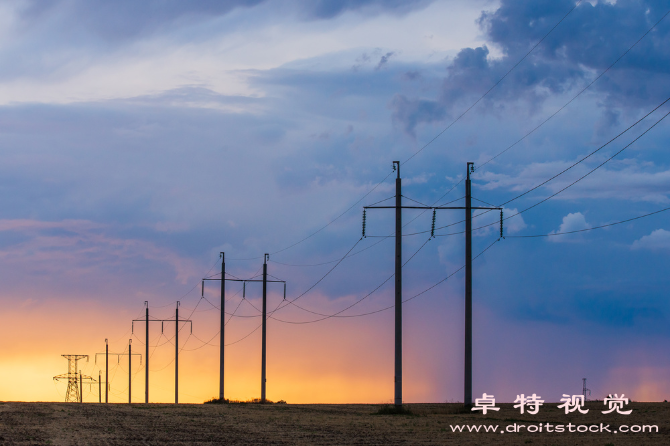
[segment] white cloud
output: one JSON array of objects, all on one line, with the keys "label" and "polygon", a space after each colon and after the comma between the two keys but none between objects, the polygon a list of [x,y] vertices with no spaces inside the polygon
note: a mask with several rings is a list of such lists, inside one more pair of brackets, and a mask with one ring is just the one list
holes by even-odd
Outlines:
[{"label": "white cloud", "polygon": [[[670,170],[654,172],[654,164],[630,159],[622,159],[612,161],[569,188],[552,199],[572,200],[581,198],[602,199],[610,198],[661,203],[667,203],[670,189]],[[485,190],[506,189],[515,192],[523,192],[534,187],[570,166],[573,161],[552,161],[541,163],[533,163],[527,166],[515,176],[488,172],[481,173],[480,178],[487,182],[480,187]],[[607,158],[594,156],[591,165],[579,164],[564,174],[542,186],[539,195],[544,196],[558,192],[587,173]],[[537,196],[539,191],[535,191],[527,196]]]},{"label": "white cloud", "polygon": [[[586,220],[584,215],[580,212],[570,213],[563,217],[562,223],[557,231],[553,231],[549,234],[558,234],[586,229],[590,228],[591,226]],[[569,235],[561,235],[559,236],[549,237],[549,241],[565,241]]]},{"label": "white cloud", "polygon": [[644,236],[640,239],[633,242],[631,249],[637,250],[638,249],[663,250],[667,250],[670,249],[670,231],[662,229],[655,230],[649,235]]}]

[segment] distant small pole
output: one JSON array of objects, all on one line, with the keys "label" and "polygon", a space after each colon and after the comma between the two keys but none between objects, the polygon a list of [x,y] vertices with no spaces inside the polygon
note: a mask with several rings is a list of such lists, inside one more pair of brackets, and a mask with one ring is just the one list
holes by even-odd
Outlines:
[{"label": "distant small pole", "polygon": [[148,404],[149,400],[149,314],[148,301],[145,301],[146,309],[146,338],[145,343],[146,341],[145,360],[145,404]]},{"label": "distant small pole", "polygon": [[266,400],[266,328],[267,288],[267,259],[269,258],[269,254],[264,254],[263,275],[262,305],[262,365],[261,388],[261,401],[263,404]]},{"label": "distant small pole", "polygon": [[109,376],[108,363],[108,359],[109,351],[108,344],[108,340],[106,337],[105,341],[106,345],[105,359],[106,363],[106,377],[105,381],[106,385],[105,399],[105,403],[108,403],[108,385],[109,379],[108,374]]},{"label": "distant small pole", "polygon": [[176,325],[175,342],[175,404],[178,404],[178,359],[179,349],[178,345],[179,323],[179,308],[181,302],[177,301],[176,306],[176,317],[175,321]]},{"label": "distant small pole", "polygon": [[99,369],[99,399],[99,403],[101,403],[101,382],[102,384],[101,377],[101,372]]},{"label": "distant small pole", "polygon": [[586,378],[583,378],[583,390],[582,390],[585,403],[587,400],[587,391],[590,397],[591,394],[591,390],[586,387]]},{"label": "distant small pole", "polygon": [[132,339],[133,338],[129,339],[129,384],[128,388],[129,396],[129,404],[131,404],[131,396],[132,376],[131,369],[133,368],[131,367],[132,361]]},{"label": "distant small pole", "polygon": [[80,370],[79,374],[80,394],[80,403],[83,403],[83,385],[82,374]]}]

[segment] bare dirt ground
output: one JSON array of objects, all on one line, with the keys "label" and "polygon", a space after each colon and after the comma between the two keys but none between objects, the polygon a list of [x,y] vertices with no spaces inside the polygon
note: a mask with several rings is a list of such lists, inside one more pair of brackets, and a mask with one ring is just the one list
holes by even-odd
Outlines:
[{"label": "bare dirt ground", "polygon": [[[221,444],[266,445],[482,445],[670,445],[670,403],[631,403],[624,409],[633,409],[632,415],[602,414],[606,407],[601,403],[587,403],[589,414],[566,414],[554,404],[545,403],[537,415],[521,414],[509,404],[500,404],[500,412],[460,414],[458,404],[412,404],[408,406],[414,415],[376,415],[380,405],[269,405],[247,404],[213,405],[121,404],[34,403],[0,402],[0,445],[213,445]],[[555,432],[557,425],[567,425],[608,426],[611,432],[593,433],[546,432],[547,422]],[[619,431],[624,424],[628,426],[657,425],[659,432],[627,433]],[[497,425],[496,432],[467,432],[467,426]],[[542,432],[528,433],[528,425],[543,426]],[[452,426],[465,426],[466,432],[453,432]],[[509,432],[515,425],[521,432]]]}]

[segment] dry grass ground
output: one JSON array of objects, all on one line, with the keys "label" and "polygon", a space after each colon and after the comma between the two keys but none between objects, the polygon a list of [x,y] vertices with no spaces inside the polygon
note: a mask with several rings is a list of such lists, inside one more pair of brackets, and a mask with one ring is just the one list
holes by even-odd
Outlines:
[{"label": "dry grass ground", "polygon": [[[502,410],[488,414],[458,413],[459,404],[413,404],[408,406],[414,415],[376,415],[379,405],[260,405],[255,404],[197,405],[135,404],[131,406],[118,404],[32,403],[0,402],[0,445],[177,445],[181,444],[212,445],[220,444],[267,445],[422,445],[443,444],[466,445],[637,445],[670,445],[670,403],[631,403],[625,409],[633,409],[632,415],[602,414],[603,403],[588,403],[589,414],[567,415],[554,404],[543,406],[537,415],[522,415],[509,404],[500,405]],[[529,433],[525,427],[521,433],[499,432],[507,426],[519,425],[560,424],[571,423],[579,425],[609,425],[612,432],[622,425],[658,425],[658,433],[551,433],[545,432]],[[498,425],[497,433],[452,433],[451,425]]]}]

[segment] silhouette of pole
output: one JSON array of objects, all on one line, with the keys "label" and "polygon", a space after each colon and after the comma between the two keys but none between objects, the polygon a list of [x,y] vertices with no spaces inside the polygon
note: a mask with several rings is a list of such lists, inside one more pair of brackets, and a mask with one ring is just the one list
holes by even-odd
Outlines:
[{"label": "silhouette of pole", "polygon": [[472,301],[472,217],[471,188],[470,171],[474,163],[468,161],[467,168],[465,206],[466,239],[465,250],[465,343],[464,378],[464,405],[472,405]]},{"label": "silhouette of pole", "polygon": [[106,371],[106,377],[105,382],[106,386],[105,397],[105,403],[108,403],[108,392],[109,386],[108,388],[109,376],[108,361],[109,351],[108,344],[108,340],[106,337],[105,341],[106,345],[105,359]]},{"label": "silhouette of pole", "polygon": [[148,404],[149,400],[149,314],[148,301],[145,301],[146,309],[146,336],[145,343],[146,341],[145,360],[145,404]]},{"label": "silhouette of pole", "polygon": [[402,406],[402,215],[401,192],[400,163],[399,161],[392,162],[397,165],[396,192],[396,202],[395,211],[396,215],[395,222],[395,305],[395,385],[395,406]]},{"label": "silhouette of pole", "polygon": [[225,324],[225,256],[224,252],[220,252],[221,259],[221,284],[220,317],[220,361],[219,398],[222,402],[224,399],[224,352],[225,338],[224,334]]},{"label": "silhouette of pole", "polygon": [[179,306],[181,302],[177,301],[176,308],[176,313],[175,326],[176,330],[175,335],[175,404],[178,404],[178,357],[179,349],[178,345],[179,323]]},{"label": "silhouette of pole", "polygon": [[262,306],[262,362],[261,385],[261,402],[266,402],[266,323],[267,279],[267,260],[270,255],[266,253],[264,256],[263,273]]},{"label": "silhouette of pole", "polygon": [[129,383],[128,390],[129,404],[131,404],[131,397],[132,377],[132,372],[131,374],[132,366],[132,339],[133,338],[129,339],[129,347],[128,345],[129,351]]},{"label": "silhouette of pole", "polygon": [[79,378],[80,396],[80,403],[83,403],[83,383],[82,374],[80,370],[79,374]]},{"label": "silhouette of pole", "polygon": [[99,403],[101,403],[101,382],[102,384],[101,375],[101,370],[99,370],[99,399]]}]

